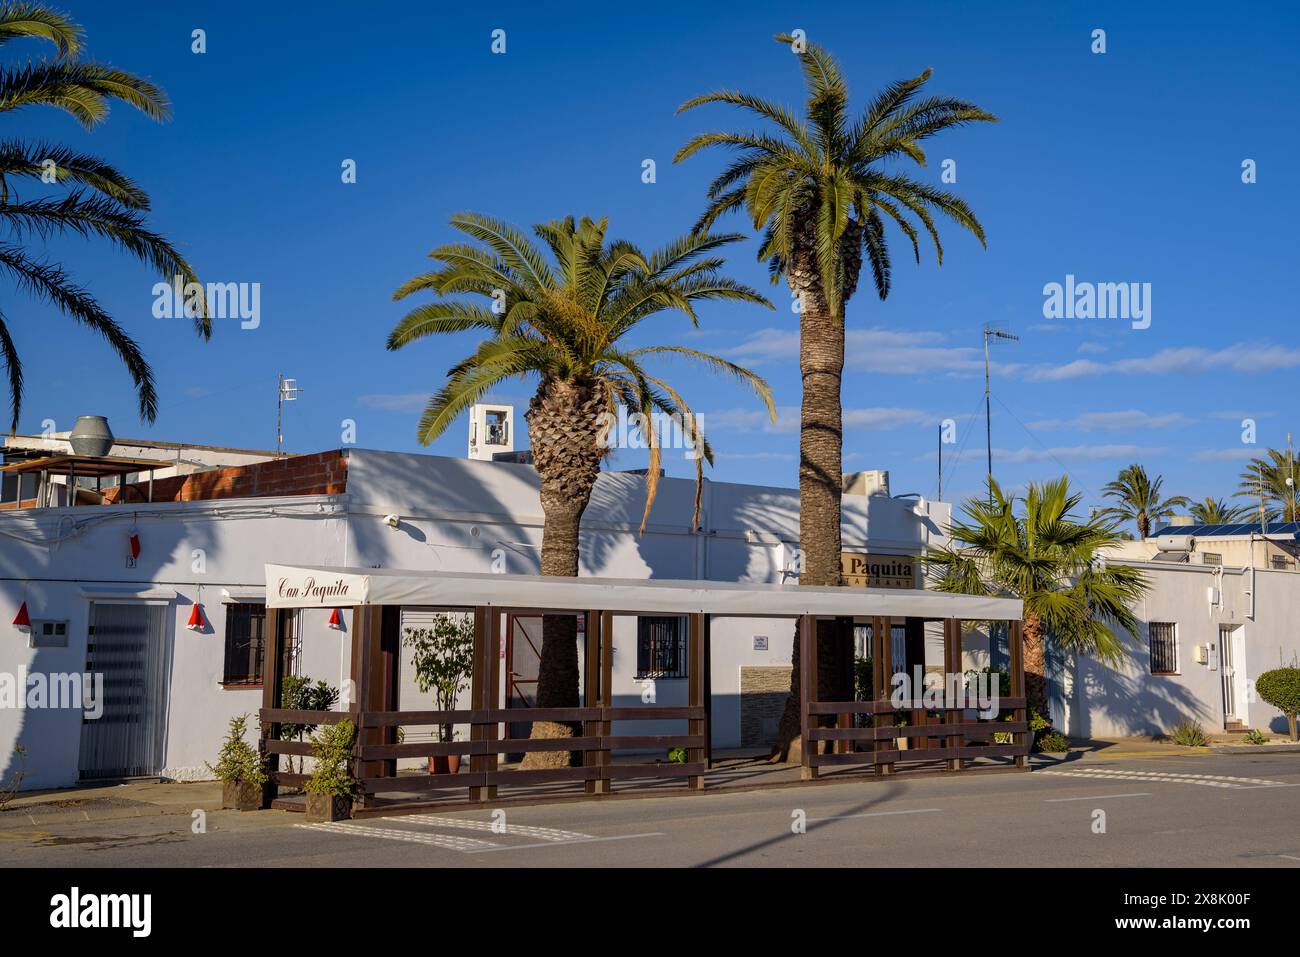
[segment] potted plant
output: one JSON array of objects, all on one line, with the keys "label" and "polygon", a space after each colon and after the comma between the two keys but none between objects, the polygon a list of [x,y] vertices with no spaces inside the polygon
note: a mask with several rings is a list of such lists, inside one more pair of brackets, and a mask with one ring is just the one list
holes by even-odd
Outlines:
[{"label": "potted plant", "polygon": [[314,769],[304,787],[306,794],[306,819],[312,823],[344,820],[351,816],[352,800],[358,786],[351,770],[352,748],[356,729],[350,720],[345,719],[336,724],[323,727],[311,740]]},{"label": "potted plant", "polygon": [[[317,681],[313,684],[306,676],[288,675],[283,678],[279,707],[286,710],[307,711],[330,711],[338,699],[340,692],[323,681]],[[280,739],[300,742],[307,736],[315,732],[317,724],[291,724],[280,724]],[[295,758],[288,755],[287,762],[291,771],[295,771]],[[302,772],[302,760],[300,756],[296,762],[296,773]]]},{"label": "potted plant", "polygon": [[220,750],[217,764],[207,766],[223,784],[222,808],[243,811],[256,810],[262,806],[264,789],[269,780],[264,757],[245,740],[247,715],[238,715],[231,718],[227,737]]},{"label": "potted plant", "polygon": [[[412,660],[417,688],[423,693],[432,693],[436,711],[454,711],[459,696],[468,686],[472,672],[474,629],[472,619],[467,615],[440,614],[435,616],[431,628],[405,629],[403,642],[414,651]],[[461,755],[432,755],[429,759],[429,773],[434,774],[458,773]],[[454,727],[449,723],[435,725],[438,743],[449,743],[455,739]]]},{"label": "potted plant", "polygon": [[[896,739],[896,747],[899,752],[909,750],[909,738],[905,736],[898,736]],[[894,726],[897,728],[906,728],[909,723],[907,719],[899,717],[895,721]]]}]

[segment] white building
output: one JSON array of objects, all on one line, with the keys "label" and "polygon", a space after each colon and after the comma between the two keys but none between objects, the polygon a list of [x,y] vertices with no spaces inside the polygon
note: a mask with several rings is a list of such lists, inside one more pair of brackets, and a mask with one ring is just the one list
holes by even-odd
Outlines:
[{"label": "white building", "polygon": [[[81,780],[137,774],[189,779],[207,777],[230,717],[260,708],[260,657],[266,563],[536,573],[543,523],[533,466],[358,449],[281,458],[246,452],[251,460],[155,480],[155,502],[114,504],[121,492],[106,490],[107,505],[0,509],[0,629],[11,633],[0,645],[0,780],[8,781],[14,744],[26,747],[27,788],[69,786]],[[1139,614],[1149,629],[1118,672],[1085,661],[1062,668],[1054,719],[1073,735],[1096,737],[1164,732],[1186,717],[1219,729],[1226,714],[1254,727],[1277,726],[1275,711],[1249,700],[1252,677],[1297,655],[1294,622],[1300,619],[1300,580],[1293,571],[1223,566],[1156,561],[1135,542],[1132,556],[1151,572],[1153,588]],[[709,481],[704,489],[701,531],[692,531],[693,480],[664,479],[644,536],[637,533],[644,501],[644,476],[606,471],[598,480],[582,529],[582,575],[762,582],[790,581],[798,537],[798,494],[792,490]],[[715,748],[760,745],[771,737],[788,685],[793,626],[769,618],[716,621],[710,639],[711,735]],[[915,558],[942,536],[950,506],[890,495],[882,473],[847,485],[877,493],[844,495],[844,550],[885,560],[864,562],[875,586],[918,587]],[[685,704],[684,661],[674,653],[675,620],[619,619],[614,638],[614,689],[620,705],[639,701],[651,679],[658,704]],[[340,687],[349,674],[350,618],[331,628],[328,609],[285,612],[294,640],[293,672]],[[29,675],[71,676],[89,672],[105,676],[104,718],[84,721],[81,707],[18,707],[13,693]],[[507,628],[511,669],[525,674],[507,693],[527,697],[528,641],[538,642],[536,622],[520,618]],[[941,659],[941,635],[901,632],[893,640],[930,664]],[[966,642],[966,667],[988,665],[987,638],[972,632]],[[404,666],[400,709],[429,708]],[[432,610],[406,609],[406,626],[418,626]],[[31,629],[9,625],[25,605]],[[201,627],[187,627],[198,603]],[[661,733],[642,724],[637,734]]]}]

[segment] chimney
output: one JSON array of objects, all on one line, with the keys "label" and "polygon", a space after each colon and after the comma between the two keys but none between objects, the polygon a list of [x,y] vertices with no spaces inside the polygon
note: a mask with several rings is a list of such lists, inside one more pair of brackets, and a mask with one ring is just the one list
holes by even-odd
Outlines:
[{"label": "chimney", "polygon": [[870,496],[875,495],[889,496],[889,472],[885,470],[869,470],[843,474],[843,493],[848,494]]}]

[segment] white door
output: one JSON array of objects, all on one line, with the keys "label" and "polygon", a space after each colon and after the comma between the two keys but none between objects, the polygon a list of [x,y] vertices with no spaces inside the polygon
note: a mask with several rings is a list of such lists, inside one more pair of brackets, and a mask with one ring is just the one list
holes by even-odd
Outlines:
[{"label": "white door", "polygon": [[1244,628],[1240,626],[1219,626],[1219,644],[1221,663],[1223,706],[1225,722],[1235,719],[1242,721],[1247,721],[1247,708],[1244,665],[1239,663],[1244,662]]}]

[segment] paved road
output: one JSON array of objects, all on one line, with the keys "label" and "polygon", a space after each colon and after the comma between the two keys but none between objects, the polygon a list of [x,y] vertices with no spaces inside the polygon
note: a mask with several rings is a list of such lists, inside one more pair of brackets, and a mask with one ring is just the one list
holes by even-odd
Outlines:
[{"label": "paved road", "polygon": [[301,817],[283,812],[208,812],[205,833],[193,833],[190,817],[173,815],[137,819],[17,825],[7,814],[0,818],[0,866],[268,866],[411,866],[415,867],[566,866],[1010,866],[1300,867],[1300,754],[1089,757],[1020,774],[875,780],[740,793],[505,808],[504,833],[489,809],[304,826]]}]

